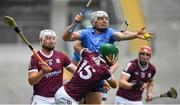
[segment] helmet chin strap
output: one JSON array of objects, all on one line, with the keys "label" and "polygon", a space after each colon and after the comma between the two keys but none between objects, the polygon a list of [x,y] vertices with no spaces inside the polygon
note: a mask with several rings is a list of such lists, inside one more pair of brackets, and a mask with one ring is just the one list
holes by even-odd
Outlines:
[{"label": "helmet chin strap", "polygon": [[102,33],[106,31],[107,31],[108,28],[101,28],[99,29],[95,27],[93,27],[93,28]]}]

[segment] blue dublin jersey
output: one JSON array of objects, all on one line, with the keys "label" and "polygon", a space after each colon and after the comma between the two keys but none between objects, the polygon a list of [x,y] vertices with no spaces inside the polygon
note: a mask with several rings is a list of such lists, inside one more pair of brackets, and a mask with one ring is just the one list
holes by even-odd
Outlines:
[{"label": "blue dublin jersey", "polygon": [[[112,43],[112,45],[115,41],[114,37],[113,39],[113,34],[115,31],[114,29],[110,28],[108,28],[106,32],[99,34],[96,33],[94,29],[95,28],[90,27],[92,28],[83,29],[79,31],[80,33],[80,39],[83,47],[87,48],[91,51],[99,53],[99,49],[101,44],[108,43]],[[79,55],[75,52],[73,54],[73,61],[78,62],[80,59]]]}]

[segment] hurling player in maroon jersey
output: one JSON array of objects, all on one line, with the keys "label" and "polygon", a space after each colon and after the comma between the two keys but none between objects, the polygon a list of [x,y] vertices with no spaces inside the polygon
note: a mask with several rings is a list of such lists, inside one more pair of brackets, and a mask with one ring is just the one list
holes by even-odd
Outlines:
[{"label": "hurling player in maroon jersey", "polygon": [[82,57],[80,62],[75,73],[70,81],[59,89],[58,90],[55,95],[55,100],[56,104],[66,104],[64,105],[71,104],[75,105],[79,104],[79,102],[91,89],[95,87],[98,82],[104,79],[109,83],[112,88],[116,88],[117,85],[115,79],[111,73],[110,70],[110,66],[112,66],[117,61],[119,52],[117,47],[113,44],[110,44],[106,43],[101,45],[99,51],[100,51],[100,55],[95,52],[90,51],[87,49],[82,47],[81,44],[79,44],[74,47],[77,52],[80,53],[81,57]]},{"label": "hurling player in maroon jersey", "polygon": [[42,30],[40,33],[39,37],[42,48],[37,52],[41,57],[47,64],[41,64],[34,55],[31,56],[31,60],[29,64],[28,78],[29,84],[33,86],[33,95],[31,105],[44,105],[42,104],[49,105],[53,105],[55,104],[54,97],[55,92],[63,85],[63,67],[64,67],[72,73],[74,73],[76,69],[76,67],[67,56],[60,51],[54,50],[54,49],[56,42],[56,35],[54,31],[52,30],[46,29],[48,30]]},{"label": "hurling player in maroon jersey", "polygon": [[152,50],[150,47],[146,46],[141,46],[143,47],[140,47],[138,58],[131,61],[127,64],[125,68],[122,72],[120,76],[119,84],[119,88],[117,92],[116,97],[115,104],[120,105],[143,105],[142,100],[142,96],[144,89],[147,89],[147,95],[146,93],[147,99],[148,101],[152,100],[153,79],[153,78],[156,72],[155,66],[149,62],[152,55]]}]

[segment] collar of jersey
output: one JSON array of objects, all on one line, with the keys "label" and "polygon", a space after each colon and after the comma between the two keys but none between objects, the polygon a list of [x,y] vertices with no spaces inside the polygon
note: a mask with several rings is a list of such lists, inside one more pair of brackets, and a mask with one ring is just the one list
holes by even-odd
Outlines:
[{"label": "collar of jersey", "polygon": [[149,65],[149,64],[148,62],[145,68],[142,67],[139,61],[139,58],[138,60],[138,65],[142,71],[148,70],[147,69]]},{"label": "collar of jersey", "polygon": [[51,50],[50,55],[45,55],[42,51],[41,49],[40,52],[40,53],[44,56],[48,58],[50,58],[52,56],[54,51],[52,51]]}]

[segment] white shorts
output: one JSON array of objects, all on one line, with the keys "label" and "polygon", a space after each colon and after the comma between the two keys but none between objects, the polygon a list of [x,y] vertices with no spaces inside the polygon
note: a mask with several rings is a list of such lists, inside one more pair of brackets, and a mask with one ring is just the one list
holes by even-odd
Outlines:
[{"label": "white shorts", "polygon": [[48,98],[50,97],[45,97],[37,95],[34,95],[32,98],[32,100],[31,105],[55,105],[55,102],[54,97]]},{"label": "white shorts", "polygon": [[62,86],[62,87],[58,89],[55,95],[55,103],[57,104],[70,105],[77,105],[80,103],[76,101],[69,96],[66,92],[64,88],[64,86]]},{"label": "white shorts", "polygon": [[116,96],[115,101],[115,105],[143,105],[142,101],[131,101],[119,96]]}]

